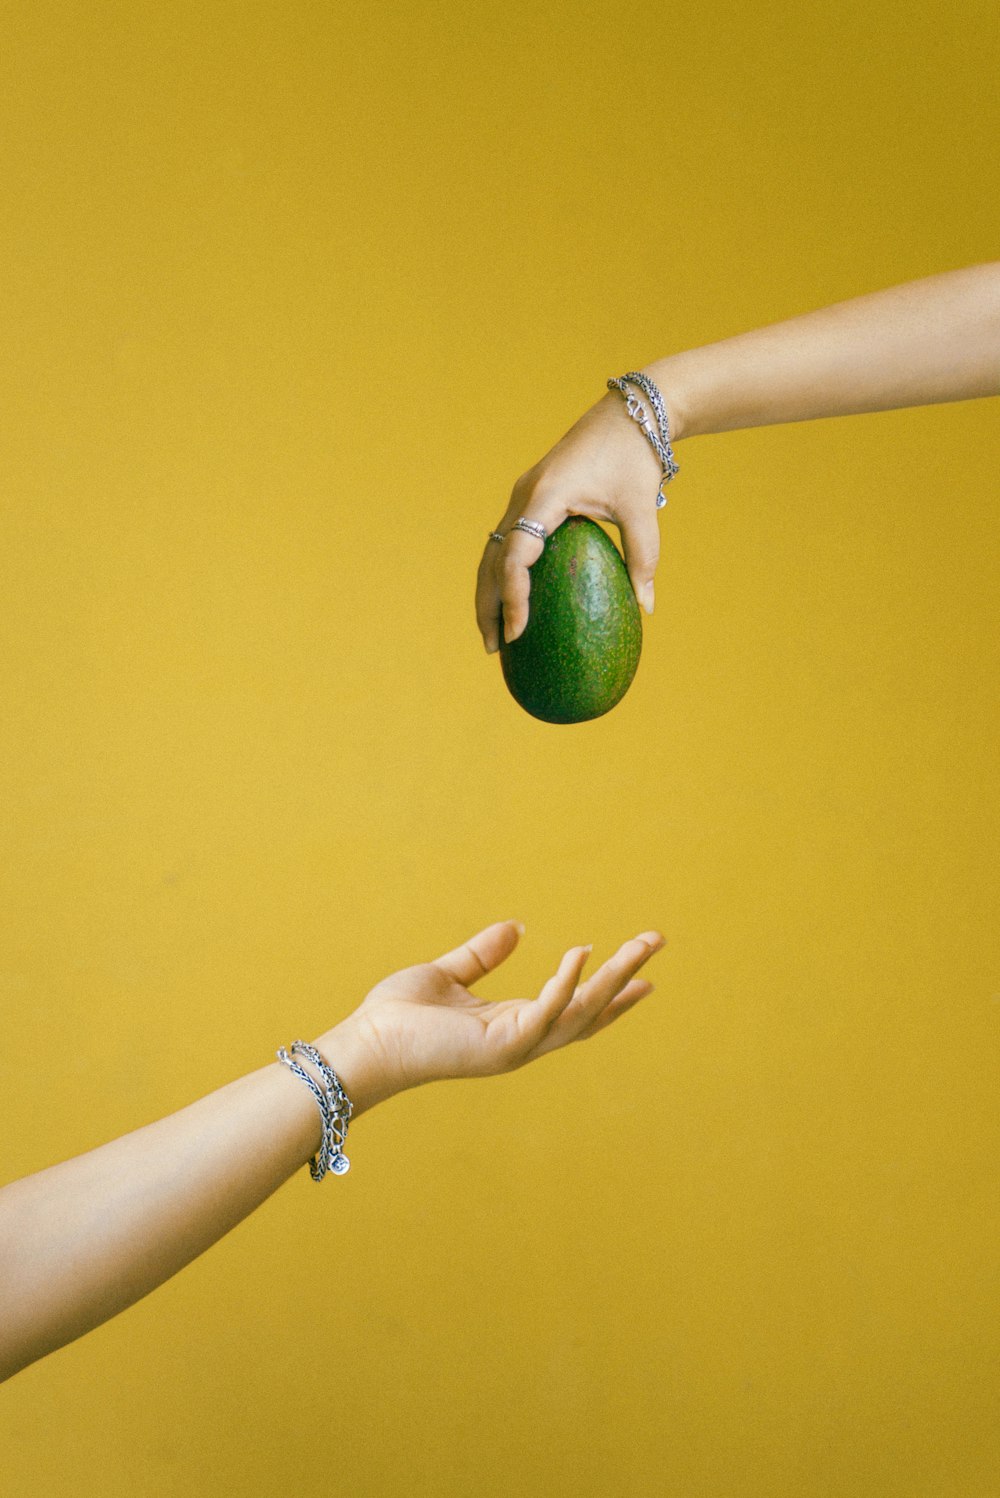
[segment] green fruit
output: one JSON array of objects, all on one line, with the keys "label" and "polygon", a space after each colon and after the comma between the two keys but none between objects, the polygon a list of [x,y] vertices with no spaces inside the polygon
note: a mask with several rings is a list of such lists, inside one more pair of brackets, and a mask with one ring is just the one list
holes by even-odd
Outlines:
[{"label": "green fruit", "polygon": [[585,518],[570,517],[546,540],[542,554],[531,568],[530,614],[526,629],[514,642],[500,646],[504,679],[515,700],[532,716],[551,723],[579,723],[605,714],[619,702],[634,678],[641,652],[642,632],[639,608],[623,559],[613,542],[597,524]]}]

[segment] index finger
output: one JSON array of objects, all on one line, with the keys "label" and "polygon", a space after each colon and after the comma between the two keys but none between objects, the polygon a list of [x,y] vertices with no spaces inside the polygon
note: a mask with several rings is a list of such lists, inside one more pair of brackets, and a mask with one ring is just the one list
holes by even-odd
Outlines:
[{"label": "index finger", "polygon": [[514,529],[519,519],[543,526],[548,537],[568,515],[567,506],[553,498],[548,500],[538,496],[531,499],[520,514],[516,516],[501,548],[498,570],[499,609],[503,622],[503,636],[505,643],[510,643],[523,633],[529,618],[530,569],[541,555],[545,544],[543,540],[525,531]]},{"label": "index finger", "polygon": [[495,538],[500,532],[492,533],[483,553],[478,570],[475,605],[477,622],[487,653],[495,653],[499,647],[500,596],[497,569],[499,558],[500,546]]}]

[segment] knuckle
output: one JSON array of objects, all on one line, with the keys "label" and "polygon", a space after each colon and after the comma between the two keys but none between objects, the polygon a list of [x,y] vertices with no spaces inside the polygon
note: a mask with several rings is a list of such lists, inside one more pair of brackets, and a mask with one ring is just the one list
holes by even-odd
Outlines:
[{"label": "knuckle", "polygon": [[529,497],[537,492],[540,486],[545,482],[546,466],[544,459],[526,470],[519,476],[514,485],[513,492],[520,498]]},{"label": "knuckle", "polygon": [[512,498],[522,510],[527,504],[534,507],[547,505],[556,497],[561,485],[556,475],[546,464],[528,470],[520,476],[513,487]]},{"label": "knuckle", "polygon": [[550,468],[545,468],[534,477],[531,491],[532,499],[542,503],[547,504],[557,499],[559,495],[565,491],[565,487],[558,474]]}]

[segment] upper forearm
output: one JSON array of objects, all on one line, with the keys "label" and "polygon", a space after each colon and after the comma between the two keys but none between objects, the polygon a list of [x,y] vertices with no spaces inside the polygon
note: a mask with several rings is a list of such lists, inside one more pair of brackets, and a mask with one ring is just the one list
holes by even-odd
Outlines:
[{"label": "upper forearm", "polygon": [[665,393],[677,438],[746,427],[982,396],[1000,392],[1000,265],[999,261],[901,285],[711,345],[670,356],[648,367]]}]

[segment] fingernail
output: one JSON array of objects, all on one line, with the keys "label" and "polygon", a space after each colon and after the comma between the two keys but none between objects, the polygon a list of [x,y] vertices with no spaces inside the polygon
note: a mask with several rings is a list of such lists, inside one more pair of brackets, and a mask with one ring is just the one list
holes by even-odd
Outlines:
[{"label": "fingernail", "polygon": [[524,923],[516,920],[511,922],[514,926],[520,936],[524,936],[526,929]]},{"label": "fingernail", "polygon": [[498,643],[494,642],[486,645],[486,654],[491,655],[498,652],[499,647]]},{"label": "fingernail", "polygon": [[650,581],[644,585],[641,591],[641,603],[648,615],[653,615],[655,604],[654,584]]}]

